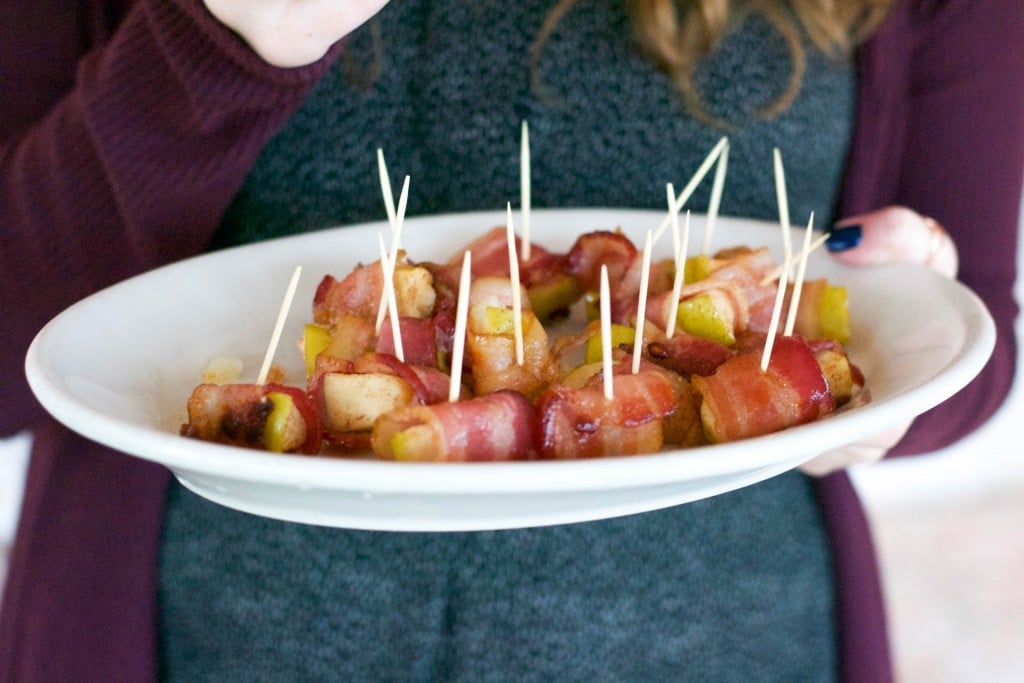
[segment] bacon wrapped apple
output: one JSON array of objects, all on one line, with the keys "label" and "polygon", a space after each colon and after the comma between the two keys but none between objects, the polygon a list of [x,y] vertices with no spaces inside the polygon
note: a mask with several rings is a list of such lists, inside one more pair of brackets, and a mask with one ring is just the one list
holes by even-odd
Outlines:
[{"label": "bacon wrapped apple", "polygon": [[393,410],[378,417],[373,426],[371,444],[375,454],[385,460],[444,462],[524,460],[535,458],[538,429],[536,413],[528,400],[518,392],[503,390],[486,395],[454,402],[445,402],[432,405],[410,405]]},{"label": "bacon wrapped apple", "polygon": [[[384,279],[380,260],[358,266],[340,281],[330,275],[324,276],[315,293],[313,305],[313,315],[315,323],[329,325],[340,316],[346,314],[376,320],[383,291]],[[399,315],[422,318],[429,316],[434,309],[436,293],[433,287],[433,276],[427,268],[411,264],[402,253],[394,271],[393,279]]]},{"label": "bacon wrapped apple", "polygon": [[309,393],[322,422],[325,438],[335,445],[349,449],[367,447],[374,422],[379,416],[402,406],[430,404],[445,400],[448,390],[448,377],[434,368],[404,363],[388,353],[365,353],[355,360],[339,360],[321,356],[314,374],[309,383]]},{"label": "bacon wrapped apple", "polygon": [[321,450],[321,427],[315,410],[305,391],[277,384],[221,384],[203,383],[195,388],[187,403],[188,422],[182,425],[180,432],[182,436],[220,443],[275,452],[314,454]]},{"label": "bacon wrapped apple", "polygon": [[[548,387],[536,400],[541,432],[541,457],[559,459],[600,457],[610,455],[630,455],[655,452],[661,449],[664,442],[663,420],[674,412],[679,405],[675,387],[661,372],[642,371],[636,374],[616,374],[613,379],[613,399],[606,398],[602,387],[593,381],[580,388],[559,384]],[[600,379],[599,373],[593,379]]]},{"label": "bacon wrapped apple", "polygon": [[502,390],[515,390],[531,398],[535,396],[549,384],[557,379],[558,367],[552,355],[546,330],[525,301],[521,311],[523,331],[523,364],[517,363],[513,326],[514,322],[510,283],[506,277],[480,277],[472,281],[467,327],[466,350],[475,394],[480,395]]},{"label": "bacon wrapped apple", "polygon": [[[701,400],[700,413],[705,433],[712,443],[728,442],[767,434],[814,421],[835,411],[838,402],[813,348],[801,338],[780,336],[775,339],[767,369],[761,370],[762,352],[760,348],[745,349],[721,364],[712,376],[693,376],[692,383]],[[843,381],[843,365],[838,359],[842,354],[828,357],[834,385],[852,386],[852,381]],[[845,367],[846,376],[853,377],[848,362]]]}]

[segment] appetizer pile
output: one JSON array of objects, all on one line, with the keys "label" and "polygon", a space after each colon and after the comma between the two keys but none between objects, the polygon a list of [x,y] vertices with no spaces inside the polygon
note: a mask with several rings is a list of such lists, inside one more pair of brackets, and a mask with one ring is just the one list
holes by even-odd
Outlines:
[{"label": "appetizer pile", "polygon": [[[392,268],[386,255],[339,278],[323,276],[312,303],[312,316],[299,343],[308,371],[304,386],[286,386],[281,380],[255,384],[202,383],[188,400],[188,420],[180,433],[195,438],[273,451],[303,453],[372,452],[382,459],[410,461],[449,461],[578,458],[647,453],[758,436],[815,420],[835,411],[863,387],[865,381],[844,350],[850,333],[845,289],[822,280],[803,282],[791,333],[768,336],[774,317],[788,318],[788,302],[776,313],[780,272],[767,248],[735,247],[707,255],[650,262],[649,247],[641,250],[619,230],[583,233],[565,254],[533,245],[528,260],[508,258],[523,245],[498,226],[464,247],[448,262],[416,262],[400,250]],[[464,307],[464,334],[456,340],[459,303]],[[598,310],[603,306],[608,317],[603,335]],[[586,322],[568,332],[569,320]],[[765,344],[773,339],[765,366]],[[459,277],[470,262],[469,277]],[[783,288],[792,297],[793,283]]]},{"label": "appetizer pile", "polygon": [[[289,386],[271,372],[270,361],[286,308],[256,384],[204,382],[192,391],[181,435],[210,441],[288,453],[372,453],[381,459],[407,461],[475,461],[584,458],[647,453],[750,438],[820,419],[859,395],[865,400],[864,379],[844,350],[850,331],[845,289],[823,280],[804,281],[813,215],[799,257],[792,254],[781,154],[775,151],[775,173],[784,248],[783,264],[777,267],[767,248],[734,247],[709,254],[708,244],[724,181],[729,142],[723,137],[679,195],[667,184],[668,214],[640,249],[618,229],[581,234],[565,254],[545,249],[529,240],[529,145],[524,122],[521,165],[522,237],[513,231],[511,204],[506,226],[494,228],[455,253],[449,262],[414,261],[399,245],[410,180],[406,178],[396,210],[382,153],[378,150],[381,185],[392,232],[391,250],[380,237],[380,258],[341,277],[324,276],[314,295],[311,320],[298,344],[307,367],[304,386]],[[717,161],[702,254],[688,259],[689,219],[680,233],[679,214],[689,195]],[[673,258],[651,262],[652,243],[671,226],[674,240]],[[285,299],[289,304],[298,269]]]}]

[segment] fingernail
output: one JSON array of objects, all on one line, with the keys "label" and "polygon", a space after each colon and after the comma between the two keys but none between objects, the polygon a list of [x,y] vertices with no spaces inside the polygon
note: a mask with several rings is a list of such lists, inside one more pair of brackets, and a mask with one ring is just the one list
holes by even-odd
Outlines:
[{"label": "fingernail", "polygon": [[829,252],[841,252],[856,247],[861,242],[862,236],[862,231],[861,226],[856,225],[833,229],[826,241],[826,247]]}]

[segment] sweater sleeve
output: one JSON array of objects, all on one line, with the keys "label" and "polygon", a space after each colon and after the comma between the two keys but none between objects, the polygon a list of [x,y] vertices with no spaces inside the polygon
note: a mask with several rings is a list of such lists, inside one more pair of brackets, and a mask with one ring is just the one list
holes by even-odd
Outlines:
[{"label": "sweater sleeve", "polygon": [[[264,63],[207,12],[199,0],[139,0],[101,45],[83,44],[65,91],[48,110],[32,121],[2,121],[0,147],[0,228],[4,243],[0,256],[0,385],[6,409],[0,418],[2,436],[33,425],[43,413],[29,394],[23,371],[24,354],[35,333],[52,317],[78,299],[125,278],[202,250],[263,145],[296,109],[307,92],[332,63],[336,50],[314,65],[298,69],[277,69]],[[120,3],[81,2],[79,11],[32,10],[33,3],[20,5],[28,18],[0,26],[0,44],[27,44],[24,34],[8,43],[3,33],[38,30],[38,53],[46,53],[53,35],[86,34],[99,15]],[[17,82],[26,93],[53,87],[53,74],[43,69],[27,69]],[[22,68],[9,53],[0,62],[4,69]]]},{"label": "sweater sleeve", "polygon": [[936,219],[946,227],[960,250],[960,280],[980,296],[996,321],[998,339],[992,358],[978,377],[954,397],[918,418],[904,440],[893,450],[893,455],[922,453],[948,446],[980,426],[1002,405],[1014,379],[1017,351],[1014,327],[1019,307],[1014,298],[1021,199],[1024,182],[1024,49],[1024,15],[1017,0],[924,0],[899,3],[886,25],[864,49],[860,61],[861,94],[844,211],[853,213],[901,203]]}]

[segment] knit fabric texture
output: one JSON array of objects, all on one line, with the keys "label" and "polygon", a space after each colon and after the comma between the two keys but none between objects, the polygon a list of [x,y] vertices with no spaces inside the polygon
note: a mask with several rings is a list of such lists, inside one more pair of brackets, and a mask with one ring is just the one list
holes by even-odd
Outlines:
[{"label": "knit fabric texture", "polygon": [[[801,474],[789,473],[748,488],[662,511],[588,523],[522,530],[438,534],[349,531],[282,522],[228,510],[173,485],[164,528],[160,575],[162,672],[166,680],[520,681],[833,680],[836,666],[831,557],[811,485]],[[745,20],[701,66],[696,76],[707,110],[728,124],[725,130],[707,126],[691,116],[665,76],[637,54],[622,4],[581,1],[559,23],[539,59],[534,89],[526,56],[551,3],[405,1],[387,6],[370,25],[351,36],[342,58],[264,152],[225,218],[215,247],[383,218],[375,149],[384,149],[395,189],[410,175],[409,215],[501,208],[519,197],[519,122],[530,122],[534,206],[664,207],[666,181],[682,187],[721,135],[731,136],[723,214],[776,220],[772,149],[784,153],[791,216],[799,224],[814,210],[818,226],[830,220],[846,152],[853,107],[853,68],[811,50],[800,96],[781,116],[765,120],[756,113],[783,91],[792,64],[783,40],[755,15]],[[701,185],[687,208],[706,209],[711,181]]]}]

